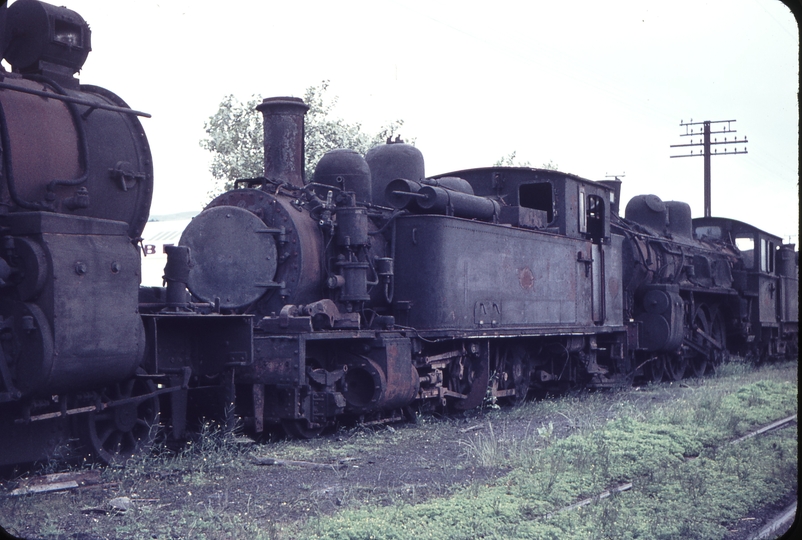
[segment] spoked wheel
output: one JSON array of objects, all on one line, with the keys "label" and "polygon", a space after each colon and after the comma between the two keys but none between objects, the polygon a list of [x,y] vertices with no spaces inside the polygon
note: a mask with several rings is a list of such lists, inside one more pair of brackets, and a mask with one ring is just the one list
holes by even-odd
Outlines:
[{"label": "spoked wheel", "polygon": [[524,349],[518,346],[504,350],[502,357],[498,363],[496,375],[492,384],[495,391],[509,391],[514,390],[514,394],[500,398],[506,402],[514,405],[522,403],[526,400],[531,388],[532,364]]},{"label": "spoked wheel", "polygon": [[527,398],[530,390],[531,382],[531,367],[525,354],[520,355],[514,354],[510,364],[509,369],[514,385],[516,392],[513,400],[515,404],[523,403]]},{"label": "spoked wheel", "polygon": [[294,420],[290,419],[283,419],[281,423],[284,430],[291,437],[302,439],[312,439],[317,437],[322,433],[326,426],[324,425],[311,425],[307,420],[303,419]]},{"label": "spoked wheel", "polygon": [[665,355],[665,372],[669,380],[678,381],[684,377],[688,366],[688,358],[680,354],[673,353]]},{"label": "spoked wheel", "polygon": [[644,365],[644,373],[648,381],[655,383],[659,383],[664,379],[666,372],[666,359],[664,355],[656,355]]},{"label": "spoked wheel", "polygon": [[99,412],[93,411],[88,414],[85,437],[93,456],[106,464],[115,465],[123,465],[126,460],[150,450],[156,437],[160,412],[158,396],[151,395],[156,389],[152,381],[136,377],[105,388],[101,394],[101,402],[108,405],[106,409]]},{"label": "spoked wheel", "polygon": [[466,355],[461,355],[452,361],[449,367],[448,376],[448,388],[453,391],[460,394],[467,395],[472,389],[475,374],[472,367],[470,358]]},{"label": "spoked wheel", "polygon": [[449,400],[447,407],[454,411],[462,411],[472,409],[481,405],[485,397],[488,384],[488,368],[486,356],[482,355],[463,354],[452,361],[448,368],[445,382],[448,389],[465,396],[464,398]]}]

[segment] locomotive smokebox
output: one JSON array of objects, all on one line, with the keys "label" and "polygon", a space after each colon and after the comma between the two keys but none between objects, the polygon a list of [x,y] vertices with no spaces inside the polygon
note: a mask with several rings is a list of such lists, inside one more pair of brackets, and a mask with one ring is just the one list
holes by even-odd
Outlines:
[{"label": "locomotive smokebox", "polygon": [[264,177],[273,180],[280,180],[298,187],[304,187],[304,116],[309,108],[300,98],[288,97],[265,98],[257,108],[263,114],[264,122]]}]

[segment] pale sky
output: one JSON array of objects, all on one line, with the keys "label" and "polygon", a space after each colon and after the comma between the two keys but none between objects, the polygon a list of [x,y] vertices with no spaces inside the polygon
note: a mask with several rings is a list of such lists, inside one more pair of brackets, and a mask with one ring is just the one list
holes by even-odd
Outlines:
[{"label": "pale sky", "polygon": [[79,77],[82,83],[100,85],[118,94],[133,108],[151,113],[154,118],[142,120],[154,154],[156,184],[152,214],[201,209],[212,183],[208,169],[210,155],[199,147],[204,123],[226,95],[302,96],[306,87],[330,80],[330,96],[339,96],[336,116],[361,124],[370,132],[393,120],[403,119],[402,137],[413,140],[425,157],[427,175],[491,164],[511,152],[536,166],[552,160],[561,170],[594,180],[623,173],[622,201],[642,192],[691,203],[694,218],[703,214],[703,158],[670,159],[671,145],[688,142],[680,121],[733,120],[738,137],[748,136],[748,154],[712,158],[712,214],[746,221],[798,244],[798,27],[789,9],[777,0],[625,0],[565,2],[548,1],[342,0],[336,1],[296,0],[292,2],[175,0],[59,0],[91,23],[93,49]]}]

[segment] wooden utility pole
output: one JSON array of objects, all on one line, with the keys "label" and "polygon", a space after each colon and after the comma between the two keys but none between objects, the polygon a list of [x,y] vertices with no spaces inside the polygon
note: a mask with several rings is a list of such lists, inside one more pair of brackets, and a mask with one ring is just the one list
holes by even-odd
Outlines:
[{"label": "wooden utility pole", "polygon": [[[711,154],[711,147],[715,145],[735,145],[748,143],[746,136],[739,141],[737,136],[728,140],[726,136],[721,142],[715,137],[711,142],[711,135],[723,134],[729,135],[737,132],[731,128],[731,124],[737,120],[711,121],[695,122],[691,121],[687,123],[681,121],[680,126],[686,128],[685,133],[679,136],[684,137],[702,136],[697,143],[692,141],[686,144],[671,145],[670,148],[685,147],[702,147],[702,151],[695,154],[692,149],[689,154],[669,156],[673,158],[680,157],[691,157],[704,156],[704,217],[711,217],[711,155],[723,155],[742,154],[747,153],[746,147],[739,151],[736,146],[731,152],[725,147],[723,152],[719,154],[715,148]],[[727,124],[718,131],[711,131],[711,124]],[[692,126],[702,126],[701,130]]]}]

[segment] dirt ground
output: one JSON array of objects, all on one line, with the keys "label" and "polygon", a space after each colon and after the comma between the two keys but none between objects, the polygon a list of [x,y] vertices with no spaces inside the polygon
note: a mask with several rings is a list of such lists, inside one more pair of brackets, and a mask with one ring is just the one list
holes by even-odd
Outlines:
[{"label": "dirt ground", "polygon": [[[523,438],[552,423],[554,438],[561,438],[584,426],[596,426],[622,413],[621,400],[640,408],[656,406],[689,391],[687,383],[636,388],[594,396],[594,406],[568,415],[560,412],[537,413],[537,408],[521,409],[474,411],[450,418],[420,416],[417,424],[406,423],[344,429],[311,441],[283,441],[261,444],[241,440],[220,449],[197,453],[191,458],[169,460],[147,459],[124,470],[101,470],[98,483],[66,491],[11,497],[11,490],[25,485],[25,480],[7,481],[0,488],[0,524],[29,539],[88,540],[120,538],[179,538],[158,528],[151,530],[145,525],[163,520],[189,519],[193,516],[224,515],[235,521],[259,523],[260,530],[272,529],[279,535],[282,525],[335,511],[368,500],[385,504],[417,503],[432,497],[439,497],[476,482],[488,483],[508,472],[504,468],[481,466],[471,447],[493,428],[496,440]],[[727,538],[744,540],[782,509],[777,506],[741,520]]]}]

